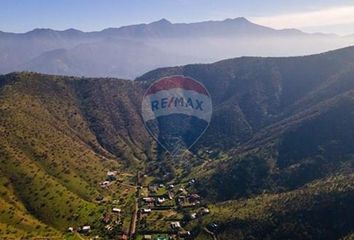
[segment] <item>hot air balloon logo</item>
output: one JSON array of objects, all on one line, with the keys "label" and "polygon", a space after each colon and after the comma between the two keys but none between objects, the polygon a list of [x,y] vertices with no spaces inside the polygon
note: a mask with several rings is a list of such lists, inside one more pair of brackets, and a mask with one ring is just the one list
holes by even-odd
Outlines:
[{"label": "hot air balloon logo", "polygon": [[207,129],[211,120],[212,112],[212,101],[209,93],[204,85],[190,77],[182,76],[168,76],[152,83],[143,96],[142,107],[142,115],[146,129],[158,142],[163,147],[173,156],[181,155],[195,144]]}]

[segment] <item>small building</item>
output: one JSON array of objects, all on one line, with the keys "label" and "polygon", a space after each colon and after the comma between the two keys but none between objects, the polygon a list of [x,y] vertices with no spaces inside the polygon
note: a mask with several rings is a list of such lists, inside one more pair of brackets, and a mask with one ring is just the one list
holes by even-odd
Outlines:
[{"label": "small building", "polygon": [[117,208],[113,208],[112,211],[114,213],[121,213],[121,209]]},{"label": "small building", "polygon": [[68,232],[72,232],[70,233],[74,232],[74,228],[73,227],[69,227],[68,230]]},{"label": "small building", "polygon": [[87,226],[83,226],[81,230],[82,233],[89,233],[91,230],[91,226],[85,225]]},{"label": "small building", "polygon": [[194,202],[200,200],[201,197],[197,194],[191,194],[188,198],[188,199],[190,202]]},{"label": "small building", "polygon": [[197,214],[195,213],[191,213],[189,216],[190,219],[192,220],[197,218]]},{"label": "small building", "polygon": [[183,188],[179,188],[178,193],[181,194],[187,195],[189,193]]},{"label": "small building", "polygon": [[113,230],[113,226],[111,225],[106,225],[105,228],[106,229],[109,231],[112,231]]},{"label": "small building", "polygon": [[107,174],[107,176],[116,176],[117,175],[117,171],[108,171]]},{"label": "small building", "polygon": [[210,210],[207,208],[202,208],[200,212],[201,212],[202,215],[205,215],[210,213]]},{"label": "small building", "polygon": [[111,219],[110,215],[105,215],[102,220],[102,222],[106,224],[110,223]]},{"label": "small building", "polygon": [[146,197],[142,199],[144,200],[143,201],[146,203],[154,203],[155,201],[156,200],[152,197]]},{"label": "small building", "polygon": [[181,227],[180,222],[171,222],[171,228],[174,229],[180,229]]},{"label": "small building", "polygon": [[168,187],[168,189],[172,190],[172,188],[173,190],[175,186],[172,184],[171,183]]},{"label": "small building", "polygon": [[142,212],[143,213],[147,214],[152,212],[153,211],[149,208],[145,208],[141,209]]},{"label": "small building", "polygon": [[152,240],[152,236],[150,235],[144,235],[143,238],[143,240]]},{"label": "small building", "polygon": [[163,197],[159,197],[158,196],[157,201],[158,204],[162,204],[167,200]]},{"label": "small building", "polygon": [[100,185],[103,189],[104,188],[107,187],[111,185],[111,182],[109,181],[103,181],[105,182],[101,182]]},{"label": "small building", "polygon": [[172,191],[168,191],[168,193],[167,194],[169,199],[172,200],[174,197],[174,195]]}]

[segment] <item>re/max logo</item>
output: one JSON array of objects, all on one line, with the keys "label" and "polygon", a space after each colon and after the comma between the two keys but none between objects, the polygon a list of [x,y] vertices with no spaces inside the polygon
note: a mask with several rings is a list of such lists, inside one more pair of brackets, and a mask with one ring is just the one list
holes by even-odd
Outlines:
[{"label": "re/max logo", "polygon": [[203,101],[196,99],[189,98],[177,97],[172,97],[170,98],[162,98],[159,100],[155,100],[151,102],[151,107],[152,111],[155,111],[161,109],[181,107],[190,108],[197,110],[203,111]]}]

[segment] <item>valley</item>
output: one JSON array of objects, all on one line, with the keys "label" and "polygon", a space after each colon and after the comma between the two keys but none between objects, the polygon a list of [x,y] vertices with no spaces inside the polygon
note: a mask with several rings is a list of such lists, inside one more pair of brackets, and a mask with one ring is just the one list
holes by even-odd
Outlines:
[{"label": "valley", "polygon": [[[4,239],[33,239],[38,238],[61,239],[89,239],[98,236],[102,239],[167,239],[167,235],[176,239],[315,239],[350,239],[353,234],[353,179],[354,153],[352,144],[354,136],[354,48],[350,47],[311,56],[282,58],[263,58],[247,57],[226,60],[211,64],[197,64],[159,69],[146,73],[133,81],[111,78],[91,78],[49,75],[30,72],[18,72],[0,76],[0,236]],[[151,138],[145,129],[141,115],[141,101],[144,91],[152,81],[168,75],[186,75],[201,81],[212,95],[214,110],[210,126],[201,139],[182,158],[172,158]]]}]

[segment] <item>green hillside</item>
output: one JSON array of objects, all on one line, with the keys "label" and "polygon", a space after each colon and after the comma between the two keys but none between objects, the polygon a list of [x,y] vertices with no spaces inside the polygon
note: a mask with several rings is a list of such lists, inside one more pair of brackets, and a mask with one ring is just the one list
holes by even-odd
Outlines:
[{"label": "green hillside", "polygon": [[[0,145],[1,199],[4,203],[0,218],[2,225],[1,230],[15,236],[32,233],[32,228],[40,234],[52,234],[52,227],[59,231],[63,231],[70,226],[79,226],[96,221],[102,214],[103,208],[94,201],[98,195],[110,195],[98,185],[105,180],[106,172],[113,169],[124,173],[123,167],[136,151],[132,143],[121,139],[125,139],[125,135],[113,135],[121,129],[109,130],[112,138],[104,138],[112,145],[112,150],[101,143],[93,123],[87,121],[87,100],[91,105],[96,99],[95,93],[89,93],[88,97],[82,99],[75,91],[77,87],[91,89],[95,88],[95,82],[88,80],[90,86],[86,83],[82,83],[77,79],[61,78],[29,73],[20,73],[1,77],[0,81],[8,83],[0,88],[0,110],[1,134]],[[114,154],[113,148],[120,144],[126,144],[120,148],[122,155]],[[95,112],[92,117],[96,114],[101,116],[103,121],[111,121],[107,115]],[[118,87],[125,91],[124,82],[119,86],[120,81],[116,80]],[[119,101],[130,101],[122,98]]]},{"label": "green hillside", "polygon": [[[68,227],[93,226],[93,234],[106,234],[105,239],[112,238],[101,223],[104,216],[112,211],[113,206],[122,208],[123,212],[119,220],[121,229],[114,229],[119,233],[128,231],[135,203],[137,175],[145,175],[143,185],[176,183],[180,187],[194,177],[197,181],[190,189],[202,197],[202,204],[211,206],[211,214],[199,221],[185,223],[197,239],[209,239],[211,234],[204,230],[210,223],[218,222],[217,236],[221,239],[230,239],[230,235],[242,239],[351,239],[354,229],[350,219],[352,215],[354,152],[352,145],[354,136],[354,47],[327,53],[305,57],[285,58],[238,58],[205,65],[194,65],[156,70],[146,74],[135,81],[104,78],[98,79],[54,76],[25,72],[0,76],[0,181],[0,238],[20,238],[45,237],[64,238]],[[210,127],[191,152],[182,158],[172,158],[165,154],[157,155],[157,143],[150,138],[145,130],[140,113],[141,97],[151,81],[172,74],[185,74],[203,82],[213,97],[214,111]],[[107,178],[107,171],[117,170],[117,178],[110,187],[104,188],[99,185]]]},{"label": "green hillside", "polygon": [[340,175],[314,182],[296,190],[280,194],[262,194],[256,197],[245,200],[232,201],[216,204],[211,207],[212,213],[202,220],[202,224],[207,225],[211,223],[215,223],[219,224],[218,235],[218,239],[340,239],[350,234],[354,227],[352,220],[353,208],[352,199],[354,195],[354,174],[349,175]]}]

